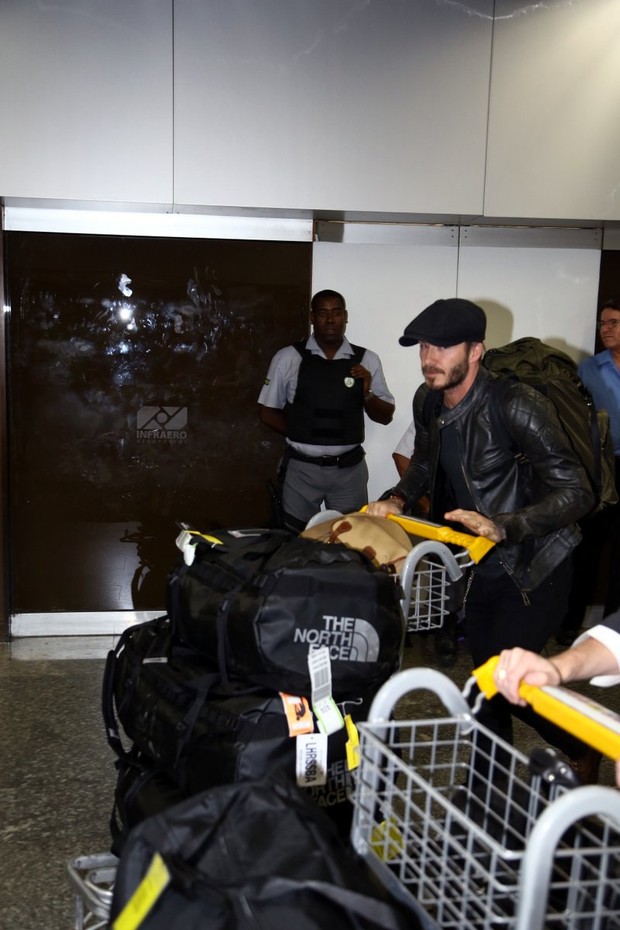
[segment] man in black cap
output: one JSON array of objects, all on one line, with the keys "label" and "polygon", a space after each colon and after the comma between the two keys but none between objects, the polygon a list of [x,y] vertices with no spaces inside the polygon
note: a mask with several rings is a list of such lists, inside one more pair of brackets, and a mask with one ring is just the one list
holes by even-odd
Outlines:
[{"label": "man in black cap", "polygon": [[[415,444],[410,464],[398,484],[369,506],[370,514],[404,513],[425,492],[430,497],[430,519],[488,538],[497,544],[470,573],[464,616],[468,641],[475,667],[507,648],[519,646],[539,653],[559,626],[565,612],[571,574],[571,553],[581,537],[575,524],[594,504],[589,482],[558,421],[554,406],[539,391],[519,382],[499,381],[481,365],[487,319],[482,308],[467,300],[456,298],[434,301],[408,325],[399,341],[404,347],[419,344],[424,382],[414,396]],[[512,709],[540,731],[544,738],[564,751],[584,781],[596,780],[597,759],[585,746],[526,709]],[[511,707],[501,696],[485,704],[480,717],[489,728],[510,743],[512,739]]]}]

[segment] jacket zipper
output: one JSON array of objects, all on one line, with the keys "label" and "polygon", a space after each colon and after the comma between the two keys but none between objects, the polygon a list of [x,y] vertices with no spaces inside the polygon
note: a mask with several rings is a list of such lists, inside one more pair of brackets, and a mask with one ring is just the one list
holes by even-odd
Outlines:
[{"label": "jacket zipper", "polygon": [[[503,560],[500,553],[498,553],[498,558],[501,565],[516,586],[523,600],[524,606],[531,606],[531,602],[526,591],[522,589],[516,580],[513,572]],[[462,465],[462,459],[459,448],[459,465],[463,478],[465,484],[469,492],[471,499],[475,506],[478,513],[482,513],[477,500],[464,469]],[[465,606],[467,596],[475,573],[475,569],[473,569],[468,580],[463,605]],[[460,432],[457,427],[456,431],[457,443],[460,448],[461,439]]]}]

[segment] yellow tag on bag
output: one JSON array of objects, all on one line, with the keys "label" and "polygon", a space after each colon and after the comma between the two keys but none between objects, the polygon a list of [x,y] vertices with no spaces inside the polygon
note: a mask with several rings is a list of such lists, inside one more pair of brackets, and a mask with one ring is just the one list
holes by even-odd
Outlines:
[{"label": "yellow tag on bag", "polygon": [[355,724],[350,714],[345,715],[345,724],[347,735],[346,747],[347,768],[351,771],[359,766],[360,758],[360,752],[359,733]]},{"label": "yellow tag on bag", "polygon": [[112,930],[137,930],[153,907],[169,883],[170,879],[170,874],[160,854],[156,852],[144,877],[112,925]]}]

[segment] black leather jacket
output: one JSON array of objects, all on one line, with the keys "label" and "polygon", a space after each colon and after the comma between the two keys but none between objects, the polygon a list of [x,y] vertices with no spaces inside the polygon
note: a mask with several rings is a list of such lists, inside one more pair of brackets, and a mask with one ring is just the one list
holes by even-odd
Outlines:
[{"label": "black leather jacket", "polygon": [[[406,497],[405,512],[424,493],[430,494],[432,519],[443,524],[443,512],[454,505],[445,499],[438,477],[442,472],[438,467],[441,428],[454,422],[464,476],[476,510],[504,528],[507,538],[497,546],[497,552],[504,567],[523,591],[535,589],[554,568],[569,555],[580,540],[580,532],[575,523],[591,510],[594,500],[588,477],[565,437],[552,404],[537,390],[517,382],[499,391],[493,391],[494,375],[481,367],[474,384],[463,400],[451,410],[431,415],[425,425],[424,398],[429,391],[423,384],[414,396],[414,415],[416,427],[415,447],[410,466],[395,489]],[[501,412],[491,413],[491,403],[502,403],[504,420],[500,421]],[[498,422],[503,422],[509,434],[499,435]]]}]

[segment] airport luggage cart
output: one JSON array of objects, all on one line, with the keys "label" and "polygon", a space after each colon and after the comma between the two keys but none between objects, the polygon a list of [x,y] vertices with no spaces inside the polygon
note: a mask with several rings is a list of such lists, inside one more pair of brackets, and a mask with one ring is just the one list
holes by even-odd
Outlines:
[{"label": "airport luggage cart", "polygon": [[80,856],[70,861],[67,865],[70,883],[76,894],[74,930],[105,930],[108,926],[114,884],[118,862],[118,859],[112,852]]},{"label": "airport luggage cart", "polygon": [[413,548],[406,558],[400,573],[400,577],[403,594],[401,605],[407,624],[407,632],[420,632],[440,628],[450,609],[452,587],[463,580],[465,571],[476,563],[495,545],[488,539],[454,531],[447,527],[417,518],[391,515],[387,518],[398,523],[414,541]]},{"label": "airport luggage cart", "polygon": [[[411,907],[427,930],[472,930],[566,928],[573,930],[609,930],[620,927],[620,792],[608,787],[573,787],[576,775],[548,749],[531,761],[478,723],[464,697],[451,680],[435,670],[422,668],[400,671],[381,688],[372,705],[367,723],[360,723],[360,762],[357,770],[351,838],[354,848],[366,859],[389,890]],[[447,711],[447,716],[420,720],[391,720],[399,700],[418,688],[432,691]]]},{"label": "airport luggage cart", "polygon": [[[447,527],[423,519],[391,514],[386,518],[392,520],[403,528],[412,541],[412,548],[404,560],[399,575],[402,591],[401,606],[407,625],[407,632],[423,632],[440,628],[451,607],[453,586],[463,581],[466,569],[478,562],[495,545],[486,538],[454,531]],[[308,523],[306,529],[316,526],[324,522],[344,515],[335,509],[318,512]]]}]

